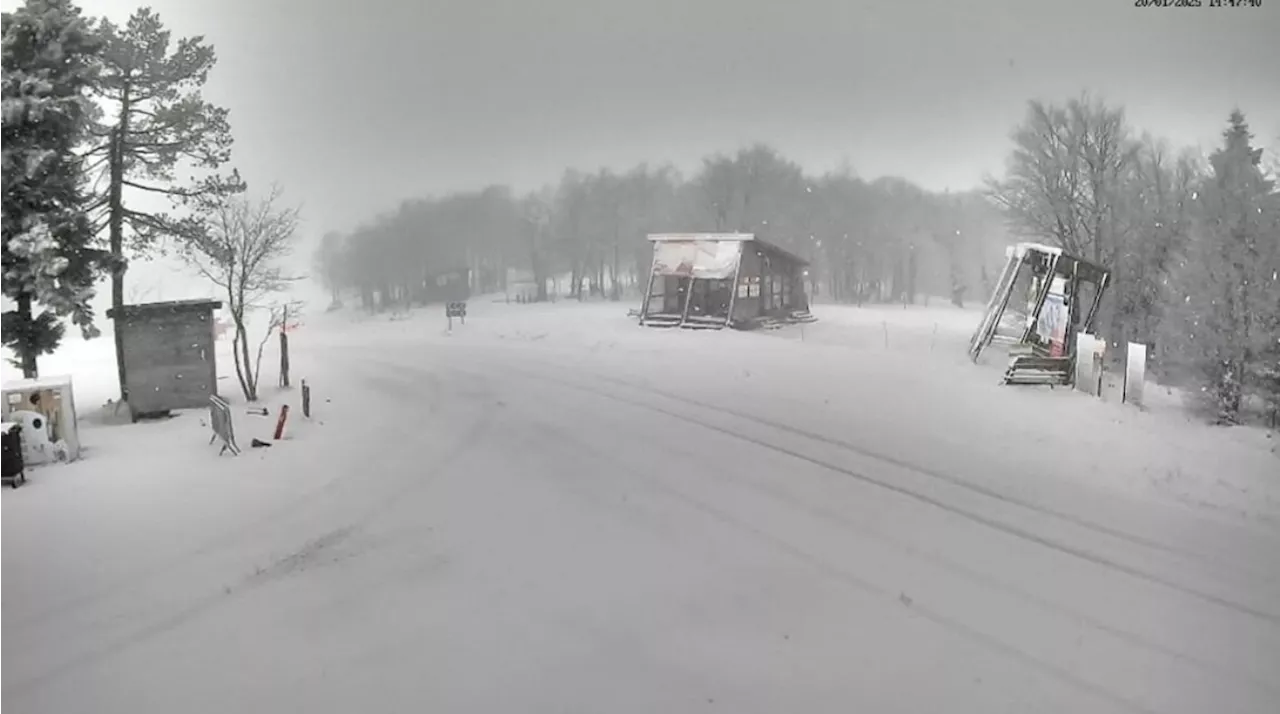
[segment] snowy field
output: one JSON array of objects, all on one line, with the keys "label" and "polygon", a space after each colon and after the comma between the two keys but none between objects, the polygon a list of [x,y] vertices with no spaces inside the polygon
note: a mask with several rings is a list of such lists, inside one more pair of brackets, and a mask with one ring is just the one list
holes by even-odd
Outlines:
[{"label": "snowy field", "polygon": [[[293,338],[294,380],[309,378],[317,394],[313,420],[299,419],[297,390],[266,389],[270,419],[234,407],[243,455],[218,457],[199,411],[157,423],[111,426],[92,414],[114,391],[109,339],[81,344],[41,362],[44,373],[73,373],[87,458],[76,464],[35,470],[27,487],[3,491],[3,704],[14,712],[437,711],[1030,712],[1274,712],[1280,691],[1280,460],[1275,440],[1259,428],[1216,429],[1189,418],[1175,396],[1159,391],[1146,411],[1060,389],[999,387],[999,363],[971,366],[963,350],[978,313],[954,308],[814,306],[819,323],[757,333],[639,329],[622,303],[518,305],[478,299],[451,332],[439,307],[394,320],[342,312],[312,317]],[[296,410],[283,443],[251,450],[250,437],[268,438],[281,402]],[[267,350],[263,382],[274,385],[276,355]]]}]

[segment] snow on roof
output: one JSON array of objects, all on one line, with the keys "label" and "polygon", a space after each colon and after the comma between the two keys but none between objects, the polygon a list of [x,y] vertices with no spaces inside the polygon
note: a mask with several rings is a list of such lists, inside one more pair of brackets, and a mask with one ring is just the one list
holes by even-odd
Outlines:
[{"label": "snow on roof", "polygon": [[70,388],[72,384],[72,377],[68,375],[55,375],[28,379],[6,380],[0,386],[0,390],[6,392]]},{"label": "snow on roof", "polygon": [[809,261],[785,249],[761,239],[750,233],[669,233],[667,234],[648,234],[648,240],[655,242],[698,241],[721,242],[754,242],[765,247],[791,261],[801,266],[809,265]]},{"label": "snow on roof", "polygon": [[653,241],[748,241],[755,240],[754,234],[746,233],[668,233],[664,234],[648,234],[648,240]]},{"label": "snow on roof", "polygon": [[125,305],[121,308],[111,308],[106,312],[106,316],[113,319],[118,316],[128,316],[149,315],[161,312],[176,312],[216,310],[222,308],[222,302],[218,300],[203,298]]},{"label": "snow on roof", "polygon": [[1061,248],[1051,246],[1044,244],[1032,242],[1020,242],[1014,248],[1018,256],[1022,256],[1031,251],[1041,252],[1053,255],[1062,255],[1063,252]]}]

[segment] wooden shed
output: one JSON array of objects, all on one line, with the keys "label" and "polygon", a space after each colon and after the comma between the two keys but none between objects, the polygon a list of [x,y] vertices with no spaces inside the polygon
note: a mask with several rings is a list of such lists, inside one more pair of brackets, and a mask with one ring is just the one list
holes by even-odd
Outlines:
[{"label": "wooden shed", "polygon": [[106,312],[123,336],[125,374],[129,408],[133,419],[164,414],[175,409],[208,407],[210,396],[216,393],[217,381],[214,310],[221,308],[220,301],[200,299],[129,305]]},{"label": "wooden shed", "polygon": [[648,236],[654,245],[653,263],[640,318],[641,325],[705,328],[735,327],[748,329],[773,323],[812,321],[805,289],[805,260],[783,249],[748,234],[657,234]]}]

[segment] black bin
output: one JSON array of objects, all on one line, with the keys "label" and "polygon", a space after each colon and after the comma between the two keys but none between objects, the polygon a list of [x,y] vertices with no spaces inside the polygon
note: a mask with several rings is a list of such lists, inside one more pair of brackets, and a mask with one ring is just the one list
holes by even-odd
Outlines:
[{"label": "black bin", "polygon": [[26,482],[21,437],[21,426],[16,424],[4,430],[0,437],[0,482],[10,484],[14,489]]}]

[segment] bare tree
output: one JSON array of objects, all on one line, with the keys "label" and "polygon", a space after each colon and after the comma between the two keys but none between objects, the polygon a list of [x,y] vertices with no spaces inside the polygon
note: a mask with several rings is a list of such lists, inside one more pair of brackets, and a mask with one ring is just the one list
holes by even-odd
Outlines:
[{"label": "bare tree", "polygon": [[1068,102],[1065,107],[1030,101],[1026,120],[1012,134],[1015,148],[1009,158],[1006,179],[989,184],[991,197],[1003,208],[1014,229],[1024,236],[1053,243],[1072,254],[1107,265],[1114,260],[1121,244],[1116,234],[1117,196],[1136,147],[1129,137],[1122,109],[1108,107],[1086,95]]},{"label": "bare tree", "polygon": [[[261,355],[264,345],[280,322],[281,311],[271,307],[271,297],[280,292],[295,278],[286,275],[277,263],[291,253],[299,220],[299,209],[280,207],[280,190],[274,186],[266,197],[256,201],[245,198],[228,197],[210,205],[205,218],[205,229],[190,241],[183,254],[187,262],[216,285],[226,299],[234,331],[233,349],[236,375],[247,401],[257,401]],[[256,359],[251,359],[247,318],[251,311],[271,308],[271,319],[258,345]]]}]

